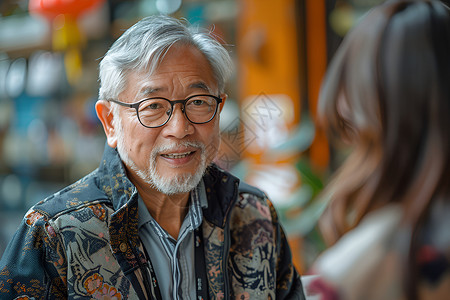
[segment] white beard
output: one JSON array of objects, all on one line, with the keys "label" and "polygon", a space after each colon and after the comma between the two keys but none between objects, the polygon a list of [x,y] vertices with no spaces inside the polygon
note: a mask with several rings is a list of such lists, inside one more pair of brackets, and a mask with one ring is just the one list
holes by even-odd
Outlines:
[{"label": "white beard", "polygon": [[[170,195],[189,192],[195,188],[202,178],[207,167],[206,162],[205,146],[198,142],[183,142],[170,145],[165,145],[154,148],[150,155],[148,170],[135,170],[139,177],[159,191],[167,195]],[[159,174],[156,169],[156,159],[159,153],[175,150],[180,147],[194,147],[200,150],[200,159],[198,163],[198,166],[194,174],[187,173],[170,177],[164,177]]]},{"label": "white beard", "polygon": [[[152,149],[149,160],[149,165],[148,169],[139,169],[132,159],[129,157],[124,144],[123,145],[124,138],[121,121],[115,123],[118,137],[117,150],[123,162],[136,173],[139,177],[153,188],[166,195],[171,195],[190,192],[192,190],[198,185],[206,170],[207,166],[207,160],[206,147],[203,143],[197,142],[189,142],[173,143],[159,146]],[[158,174],[156,167],[156,159],[160,153],[175,150],[180,147],[193,147],[199,149],[200,153],[200,158],[198,162],[198,166],[194,174],[188,173],[179,175],[175,175],[171,177],[164,177]]]}]

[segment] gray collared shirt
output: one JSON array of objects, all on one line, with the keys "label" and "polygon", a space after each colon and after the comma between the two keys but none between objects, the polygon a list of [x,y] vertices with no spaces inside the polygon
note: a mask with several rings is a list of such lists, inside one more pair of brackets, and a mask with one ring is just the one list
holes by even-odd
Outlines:
[{"label": "gray collared shirt", "polygon": [[183,222],[177,239],[176,240],[165,231],[153,218],[146,207],[140,196],[139,199],[139,235],[149,256],[155,272],[162,298],[165,299],[196,299],[195,268],[194,230],[200,226],[202,222],[202,208],[206,208],[208,204],[203,180],[202,179],[195,189],[190,192],[190,204],[188,212]]}]

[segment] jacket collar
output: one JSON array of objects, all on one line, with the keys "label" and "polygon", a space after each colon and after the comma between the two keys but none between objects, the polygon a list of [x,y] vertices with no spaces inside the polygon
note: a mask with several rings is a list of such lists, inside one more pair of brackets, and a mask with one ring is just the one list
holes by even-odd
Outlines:
[{"label": "jacket collar", "polygon": [[112,203],[115,211],[119,210],[123,206],[128,202],[135,189],[135,187],[129,179],[126,174],[125,168],[117,151],[106,144],[102,159],[99,168],[99,177],[100,187],[108,197]]},{"label": "jacket collar", "polygon": [[203,178],[205,185],[208,202],[208,206],[204,211],[204,218],[208,221],[221,228],[224,228],[229,218],[231,209],[237,200],[239,183],[239,179],[227,172],[221,169],[216,164],[211,164],[207,169]]}]

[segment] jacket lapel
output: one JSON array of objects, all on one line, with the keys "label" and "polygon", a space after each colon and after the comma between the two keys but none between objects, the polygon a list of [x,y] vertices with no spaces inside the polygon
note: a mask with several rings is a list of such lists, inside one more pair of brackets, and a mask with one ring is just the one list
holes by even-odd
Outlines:
[{"label": "jacket lapel", "polygon": [[143,248],[138,235],[138,194],[136,189],[126,175],[125,169],[119,156],[116,150],[105,144],[105,151],[99,169],[100,175],[99,184],[112,203],[115,211],[111,216],[109,225],[110,245],[112,252],[121,268],[125,276],[129,279],[140,299],[147,299],[143,270],[146,272],[147,263]]}]

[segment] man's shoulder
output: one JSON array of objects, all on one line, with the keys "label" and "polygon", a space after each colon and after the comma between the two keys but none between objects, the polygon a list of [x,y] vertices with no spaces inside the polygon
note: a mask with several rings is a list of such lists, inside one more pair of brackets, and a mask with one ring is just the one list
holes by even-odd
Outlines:
[{"label": "man's shoulder", "polygon": [[263,191],[240,180],[235,176],[227,171],[223,170],[215,164],[211,164],[205,173],[203,180],[205,184],[206,194],[208,201],[208,207],[204,213],[205,218],[210,222],[220,227],[224,224],[231,214],[235,216],[242,215],[258,215],[258,208],[261,208],[265,211],[269,211],[267,197]]},{"label": "man's shoulder", "polygon": [[266,194],[260,189],[256,187],[241,181],[239,184],[237,202],[236,200],[235,206],[232,212],[232,217],[235,221],[239,219],[239,222],[233,222],[236,224],[243,224],[254,223],[267,222],[271,223],[273,220],[272,205]]},{"label": "man's shoulder", "polygon": [[240,195],[254,196],[261,199],[266,199],[267,197],[265,193],[260,189],[247,183],[243,181],[240,181],[238,189]]},{"label": "man's shoulder", "polygon": [[228,171],[222,169],[215,164],[211,164],[207,170],[206,174],[203,178],[207,187],[213,186],[217,189],[219,187],[224,187],[224,191],[233,192],[237,185],[239,194],[246,194],[260,198],[267,198],[265,193],[260,189],[245,182],[241,180]]},{"label": "man's shoulder", "polygon": [[84,206],[88,206],[94,203],[109,202],[109,199],[105,193],[98,187],[96,182],[97,170],[96,170],[82,178],[76,182],[49,196],[35,205],[30,210],[30,212],[44,215],[48,219],[72,211],[80,209]]}]

